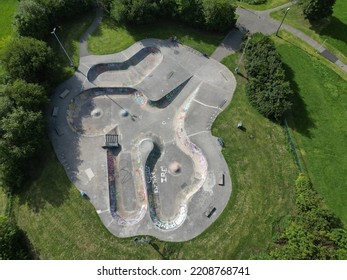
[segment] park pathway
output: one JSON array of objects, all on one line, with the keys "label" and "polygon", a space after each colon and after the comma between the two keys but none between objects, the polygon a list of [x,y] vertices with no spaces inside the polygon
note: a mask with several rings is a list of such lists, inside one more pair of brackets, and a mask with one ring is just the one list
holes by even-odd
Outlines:
[{"label": "park pathway", "polygon": [[[259,32],[268,35],[276,33],[277,30],[281,22],[270,17],[270,13],[293,5],[297,1],[293,1],[269,10],[261,11],[250,10],[237,7],[236,12],[239,16],[236,23],[236,28],[231,31],[225,38],[220,45],[212,55],[211,57],[219,61],[225,57],[233,53],[239,49],[243,34],[247,32],[251,33],[251,34]],[[283,24],[281,28],[286,30],[293,34],[314,48],[319,53],[333,63],[337,65],[347,74],[347,65],[338,59],[333,53],[326,49],[321,44],[314,40],[304,33],[293,27],[285,24]]]},{"label": "park pathway", "polygon": [[88,50],[88,41],[89,35],[93,33],[98,27],[102,20],[103,15],[103,11],[101,6],[99,6],[96,11],[96,16],[93,22],[82,36],[80,39],[80,57],[82,57],[90,55],[89,51]]}]

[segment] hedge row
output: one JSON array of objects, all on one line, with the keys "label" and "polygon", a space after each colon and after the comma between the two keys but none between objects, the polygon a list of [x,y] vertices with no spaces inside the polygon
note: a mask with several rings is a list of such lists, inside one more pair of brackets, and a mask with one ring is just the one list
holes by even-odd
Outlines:
[{"label": "hedge row", "polygon": [[171,18],[181,20],[191,25],[198,27],[203,27],[209,30],[220,31],[230,30],[234,26],[235,20],[235,10],[234,1],[228,0],[104,0],[109,8],[111,17],[118,23],[141,24],[153,22],[159,17],[166,18]]}]

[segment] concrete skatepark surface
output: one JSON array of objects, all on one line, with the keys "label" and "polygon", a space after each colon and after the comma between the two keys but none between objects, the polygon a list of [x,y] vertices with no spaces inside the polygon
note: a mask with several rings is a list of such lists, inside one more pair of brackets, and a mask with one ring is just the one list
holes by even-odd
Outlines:
[{"label": "concrete skatepark surface", "polygon": [[[229,104],[236,86],[236,81],[232,73],[224,66],[215,60],[204,56],[193,49],[169,40],[146,39],[136,43],[122,52],[110,55],[98,56],[85,56],[81,58],[79,67],[75,75],[56,89],[53,97],[51,110],[55,112],[50,119],[50,135],[57,157],[64,167],[69,178],[78,189],[86,193],[102,221],[111,233],[119,237],[128,237],[140,235],[150,235],[166,241],[183,241],[192,239],[204,231],[221,213],[229,201],[232,185],[228,167],[221,153],[221,149],[216,138],[211,135],[210,128],[215,118]],[[119,147],[105,149],[105,134],[118,135]],[[223,184],[218,184],[223,177]]]}]

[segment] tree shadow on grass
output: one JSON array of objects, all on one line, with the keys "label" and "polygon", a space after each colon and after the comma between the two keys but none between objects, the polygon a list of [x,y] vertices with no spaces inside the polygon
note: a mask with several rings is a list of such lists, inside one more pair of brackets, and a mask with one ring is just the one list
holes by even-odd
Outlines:
[{"label": "tree shadow on grass", "polygon": [[307,108],[307,106],[304,101],[301,97],[299,92],[300,90],[298,85],[294,79],[294,72],[287,64],[283,63],[283,67],[285,71],[286,79],[289,81],[291,89],[293,90],[293,94],[292,103],[293,103],[291,111],[289,113],[289,121],[288,123],[291,128],[299,133],[304,136],[310,138],[312,137],[311,130],[316,127],[313,119],[309,115]]},{"label": "tree shadow on grass", "polygon": [[[129,24],[123,25],[117,24],[107,17],[103,21],[103,25],[107,27],[107,29],[115,29],[119,28],[124,29],[133,40],[134,41],[129,43],[124,49],[129,46],[136,42],[146,39],[151,38],[165,40],[169,40],[173,36],[177,37],[178,42],[185,43],[181,41],[187,39],[192,42],[196,42],[196,47],[198,51],[211,55],[211,51],[208,50],[209,46],[218,46],[220,43],[229,32],[215,33],[217,32],[211,32],[198,28],[190,26],[189,25],[177,20],[159,19],[156,22],[138,25]],[[104,34],[103,33],[102,28],[98,28],[93,34],[92,36],[101,38]],[[164,42],[163,46],[168,46]],[[160,42],[158,42],[158,43],[160,47]]]},{"label": "tree shadow on grass", "polygon": [[68,199],[72,185],[67,176],[63,167],[58,160],[51,146],[48,146],[44,152],[45,156],[40,163],[36,167],[36,174],[25,183],[21,188],[16,190],[14,194],[18,196],[20,205],[27,205],[33,212],[37,213],[48,204],[54,207],[58,207],[63,204],[66,199]]},{"label": "tree shadow on grass", "polygon": [[346,24],[339,19],[334,16],[332,16],[328,19],[326,19],[321,21],[315,22],[311,22],[311,29],[315,31],[317,33],[321,35],[328,36],[342,42],[347,42],[347,24]]}]

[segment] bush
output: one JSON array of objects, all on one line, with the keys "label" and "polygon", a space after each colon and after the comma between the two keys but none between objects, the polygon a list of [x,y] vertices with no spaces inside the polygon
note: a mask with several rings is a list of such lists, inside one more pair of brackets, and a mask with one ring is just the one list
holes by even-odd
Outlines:
[{"label": "bush", "polygon": [[210,30],[223,31],[231,29],[233,27],[235,20],[234,21],[235,13],[235,8],[232,2],[228,0],[203,0],[203,5],[204,21],[206,28]]},{"label": "bush", "polygon": [[19,230],[16,225],[10,222],[5,217],[0,217],[0,260],[18,260],[27,259],[28,255],[23,232]]},{"label": "bush", "polygon": [[314,21],[331,16],[333,12],[333,7],[336,1],[337,0],[301,0],[300,2],[303,7],[303,11],[306,18]]},{"label": "bush", "polygon": [[28,83],[23,80],[15,80],[14,83],[5,87],[4,94],[5,95],[10,98],[10,99],[16,107],[21,107],[27,110],[38,111],[42,109],[44,105],[48,102],[48,99],[44,88],[38,84]]},{"label": "bush", "polygon": [[142,24],[152,22],[155,18],[157,14],[159,9],[157,3],[157,1],[153,0],[129,0],[131,1],[123,0],[114,0],[112,5],[111,12],[111,17],[118,23],[125,23]]},{"label": "bush", "polygon": [[25,37],[20,37],[10,42],[7,47],[4,54],[3,63],[6,71],[12,81],[19,79],[21,79],[29,83],[40,83],[48,86],[52,80],[54,65],[54,55],[52,50],[45,42],[37,40],[33,38]]},{"label": "bush", "polygon": [[152,22],[158,17],[168,17],[181,20],[193,26],[200,27],[205,27],[209,30],[224,31],[232,28],[234,24],[235,8],[232,1],[228,0],[144,0],[113,0],[110,13],[112,18],[118,23],[142,24]]},{"label": "bush", "polygon": [[16,11],[14,24],[20,36],[31,37],[41,39],[45,38],[45,37],[50,30],[50,19],[49,21],[50,16],[48,10],[44,7],[38,3],[32,0],[25,1],[20,1],[17,12]]},{"label": "bush", "polygon": [[1,137],[0,142],[0,164],[2,179],[3,183],[10,189],[18,187],[22,184],[24,178],[29,175],[30,166],[34,158],[38,156],[42,148],[42,140],[44,136],[45,122],[42,112],[29,111],[19,107],[15,108],[0,121],[0,133]]},{"label": "bush", "polygon": [[276,244],[269,254],[271,258],[280,259],[346,259],[347,255],[347,232],[339,218],[332,212],[324,207],[323,201],[313,188],[308,178],[304,175],[300,174],[295,183],[296,195],[296,204],[297,214],[293,216],[290,225],[284,229],[284,230],[275,241]]},{"label": "bush", "polygon": [[280,58],[271,39],[259,33],[253,36],[248,45],[246,52],[246,61],[245,65],[249,80],[246,91],[251,104],[262,114],[268,118],[278,120],[282,117],[285,112],[291,108],[291,100],[293,93],[290,87],[289,82],[285,80],[285,72]]},{"label": "bush", "polygon": [[24,1],[20,1],[15,17],[14,24],[19,34],[25,37],[32,37],[41,40],[46,39],[50,34],[53,28],[61,22],[83,12],[95,4],[95,0],[70,0],[66,1],[46,0],[28,0]]}]

